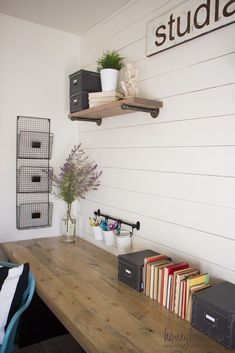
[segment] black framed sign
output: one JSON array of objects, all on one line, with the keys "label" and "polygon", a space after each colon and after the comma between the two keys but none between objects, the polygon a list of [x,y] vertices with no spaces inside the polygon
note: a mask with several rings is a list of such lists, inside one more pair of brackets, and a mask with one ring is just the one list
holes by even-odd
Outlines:
[{"label": "black framed sign", "polygon": [[203,35],[210,32],[231,24],[235,22],[235,0],[189,0],[163,15],[149,22],[147,26],[147,56],[150,56]]}]

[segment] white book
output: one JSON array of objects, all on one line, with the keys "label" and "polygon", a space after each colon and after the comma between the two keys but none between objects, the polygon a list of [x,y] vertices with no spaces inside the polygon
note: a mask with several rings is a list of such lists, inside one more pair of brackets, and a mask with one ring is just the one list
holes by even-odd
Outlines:
[{"label": "white book", "polygon": [[98,102],[96,103],[102,102],[100,103],[105,102],[109,102],[116,101],[120,98],[113,96],[114,97],[110,96],[108,97],[101,97],[93,98],[89,98],[89,102],[93,102],[91,103]]},{"label": "white book", "polygon": [[152,265],[150,271],[150,299],[153,299],[154,297],[154,277],[155,269],[155,265]]},{"label": "white book", "polygon": [[89,107],[91,108],[101,106],[109,103],[111,102],[106,102],[108,101],[104,102],[96,102],[90,103],[89,101]]},{"label": "white book", "polygon": [[170,305],[171,293],[172,279],[173,275],[171,275],[173,274],[169,275],[168,279],[167,292],[166,308],[169,309],[170,309]]},{"label": "white book", "polygon": [[178,316],[182,317],[181,316],[182,314],[183,298],[183,279],[180,283],[180,288],[179,297],[179,301]]},{"label": "white book", "polygon": [[153,295],[153,299],[156,300],[157,300],[158,283],[158,267],[155,267],[154,270],[154,284]]},{"label": "white book", "polygon": [[112,97],[116,97],[123,98],[124,95],[122,93],[115,91],[104,91],[100,92],[94,92],[88,93],[89,99],[92,98],[97,98]]}]

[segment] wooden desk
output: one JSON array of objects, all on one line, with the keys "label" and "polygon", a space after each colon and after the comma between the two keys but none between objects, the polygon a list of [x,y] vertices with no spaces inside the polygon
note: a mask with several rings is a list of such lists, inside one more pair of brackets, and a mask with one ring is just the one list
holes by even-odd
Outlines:
[{"label": "wooden desk", "polygon": [[228,353],[228,351],[195,329],[187,322],[181,319],[155,302],[125,285],[117,280],[117,260],[115,256],[81,239],[77,239],[76,244],[67,244],[60,242],[59,238],[43,238],[2,244],[2,247],[12,261],[20,263],[28,261],[36,277],[37,283],[37,291],[40,296],[79,343],[89,353],[185,353]]}]

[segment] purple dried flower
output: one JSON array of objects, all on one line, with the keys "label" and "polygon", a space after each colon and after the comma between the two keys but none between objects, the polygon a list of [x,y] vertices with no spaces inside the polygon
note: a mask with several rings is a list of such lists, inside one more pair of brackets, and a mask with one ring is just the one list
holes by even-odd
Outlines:
[{"label": "purple dried flower", "polygon": [[103,171],[97,171],[97,164],[89,161],[87,156],[85,155],[85,151],[80,148],[82,144],[73,146],[68,157],[63,165],[60,169],[59,175],[57,176],[53,174],[49,175],[50,178],[53,182],[53,184],[56,188],[56,196],[63,199],[69,206],[76,199],[84,199],[86,193],[90,190],[97,190],[97,188],[100,184],[99,179]]}]

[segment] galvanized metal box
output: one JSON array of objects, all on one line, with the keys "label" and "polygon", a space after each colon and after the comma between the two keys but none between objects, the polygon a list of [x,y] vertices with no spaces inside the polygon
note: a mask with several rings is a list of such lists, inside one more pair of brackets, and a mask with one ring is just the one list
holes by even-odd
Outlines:
[{"label": "galvanized metal box", "polygon": [[98,72],[94,72],[85,70],[79,70],[69,76],[70,84],[70,113],[77,112],[89,108],[88,93],[101,91],[101,86],[100,75]]},{"label": "galvanized metal box", "polygon": [[143,275],[144,259],[151,256],[158,255],[158,253],[154,251],[150,250],[141,250],[143,251],[134,252],[126,254],[119,255],[118,258],[118,279],[133,288],[139,291],[143,290]]},{"label": "galvanized metal box", "polygon": [[192,321],[192,325],[199,330],[229,349],[235,348],[235,285],[229,282],[224,282],[211,287],[210,287],[198,292],[193,295]]}]

